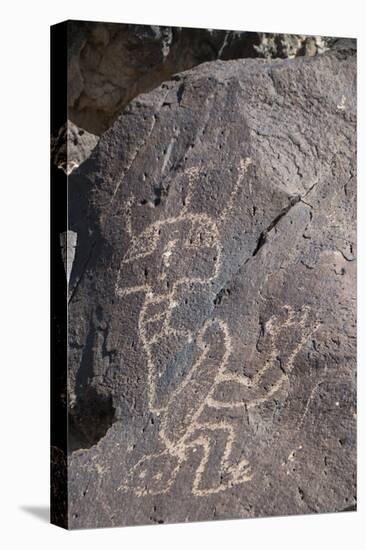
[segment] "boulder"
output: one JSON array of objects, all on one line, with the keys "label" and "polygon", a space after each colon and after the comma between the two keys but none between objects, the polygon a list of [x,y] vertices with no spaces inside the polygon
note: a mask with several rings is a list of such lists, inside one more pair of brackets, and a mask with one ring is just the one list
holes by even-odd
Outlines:
[{"label": "boulder", "polygon": [[69,525],[74,528],[330,512],[354,509],[356,501],[356,100],[356,50],[352,43],[317,56],[281,60],[247,59],[208,62],[173,77],[150,92],[136,97],[103,135],[89,158],[69,176],[69,228],[76,242],[69,284],[69,363],[68,367],[69,439]]}]

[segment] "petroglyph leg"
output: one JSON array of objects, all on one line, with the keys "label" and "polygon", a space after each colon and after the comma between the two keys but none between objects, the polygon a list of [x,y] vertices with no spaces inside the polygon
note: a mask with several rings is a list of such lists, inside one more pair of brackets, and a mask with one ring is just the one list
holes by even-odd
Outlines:
[{"label": "petroglyph leg", "polygon": [[[198,496],[203,496],[222,491],[237,484],[246,482],[250,480],[252,476],[248,460],[235,458],[234,443],[235,445],[235,431],[233,426],[228,422],[222,422],[218,423],[209,423],[198,426],[194,434],[186,444],[187,448],[191,448],[193,452],[199,452],[202,456],[194,478],[192,492]],[[216,479],[213,479],[212,472],[217,471]]]}]

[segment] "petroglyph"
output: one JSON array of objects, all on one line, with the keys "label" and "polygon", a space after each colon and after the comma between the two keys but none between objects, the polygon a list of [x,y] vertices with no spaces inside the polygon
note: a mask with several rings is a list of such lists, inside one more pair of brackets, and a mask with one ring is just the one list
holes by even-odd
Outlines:
[{"label": "petroglyph", "polygon": [[315,59],[276,60],[270,63],[251,59],[209,63],[177,76],[133,102],[101,138],[91,158],[71,174],[69,182],[69,229],[78,234],[75,261],[72,267],[67,334],[67,381],[61,405],[68,405],[68,457],[56,455],[55,496],[59,494],[58,471],[68,466],[68,510],[64,513],[70,528],[166,523],[293,514],[335,512],[355,507],[357,497],[356,444],[356,260],[356,48],[348,44]]},{"label": "petroglyph", "polygon": [[[250,377],[236,373],[224,373],[217,381],[217,391],[213,398],[209,398],[209,405],[217,409],[242,407],[244,402],[247,409],[256,407],[276,394],[288,380],[294,365],[294,360],[309,338],[320,327],[317,323],[311,320],[311,309],[305,305],[301,311],[296,311],[285,305],[278,316],[272,316],[266,324],[265,332],[267,337],[267,352],[261,359],[261,366],[254,376]],[[240,400],[230,402],[217,396],[228,393],[232,395],[239,392],[232,391],[236,384],[241,387]],[[289,330],[293,340],[293,350],[287,346],[287,355],[284,356],[281,341]],[[223,391],[226,382],[230,384],[228,392]],[[284,313],[286,317],[283,319]]]},{"label": "petroglyph", "polygon": [[[187,297],[194,292],[200,296],[218,276],[222,268],[223,247],[220,238],[220,230],[232,210],[236,194],[251,163],[250,157],[241,161],[237,179],[226,204],[216,220],[204,212],[198,213],[191,210],[192,193],[199,178],[198,168],[192,168],[185,174],[188,180],[188,191],[179,215],[155,221],[138,235],[134,235],[127,215],[127,228],[131,238],[131,244],[122,261],[116,284],[116,294],[123,300],[132,294],[141,293],[143,300],[138,317],[138,331],[141,344],[147,359],[147,404],[150,411],[159,421],[158,452],[142,456],[133,466],[128,479],[118,489],[124,491],[133,490],[137,495],[160,494],[168,492],[184,464],[189,460],[196,464],[192,484],[192,493],[197,496],[212,494],[251,480],[254,472],[249,461],[241,456],[235,445],[237,438],[235,425],[225,410],[241,408],[245,410],[258,406],[275,395],[288,381],[297,355],[317,326],[309,321],[310,309],[305,307],[299,312],[286,305],[265,323],[266,349],[254,359],[258,367],[252,376],[230,371],[230,359],[234,353],[229,325],[221,318],[205,318],[194,327],[189,316],[184,316]],[[150,274],[138,264],[154,255],[158,255],[159,272]],[[132,269],[136,282],[134,286],[123,286],[124,273],[130,274]],[[218,477],[208,482],[206,472],[214,463]],[[290,331],[293,344],[282,349],[283,340]],[[213,421],[207,420],[207,411],[212,410],[223,413],[223,418],[211,414]],[[131,207],[132,199],[127,206],[127,214]]]}]

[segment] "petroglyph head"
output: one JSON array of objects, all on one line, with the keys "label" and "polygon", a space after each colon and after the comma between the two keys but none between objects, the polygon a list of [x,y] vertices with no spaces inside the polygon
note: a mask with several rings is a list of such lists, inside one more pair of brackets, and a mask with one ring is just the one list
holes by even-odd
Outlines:
[{"label": "petroglyph head", "polygon": [[139,235],[131,239],[131,243],[122,261],[116,292],[121,295],[129,294],[137,288],[157,294],[171,292],[174,287],[190,282],[204,283],[213,279],[217,274],[219,268],[221,256],[221,247],[217,227],[213,220],[205,214],[186,213],[178,217],[157,221],[150,225]]}]

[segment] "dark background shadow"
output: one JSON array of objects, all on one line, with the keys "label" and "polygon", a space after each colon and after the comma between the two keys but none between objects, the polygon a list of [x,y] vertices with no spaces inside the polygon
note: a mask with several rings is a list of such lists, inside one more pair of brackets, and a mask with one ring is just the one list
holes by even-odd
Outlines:
[{"label": "dark background shadow", "polygon": [[22,511],[34,516],[43,522],[45,522],[49,523],[50,519],[50,510],[49,506],[19,506]]}]

